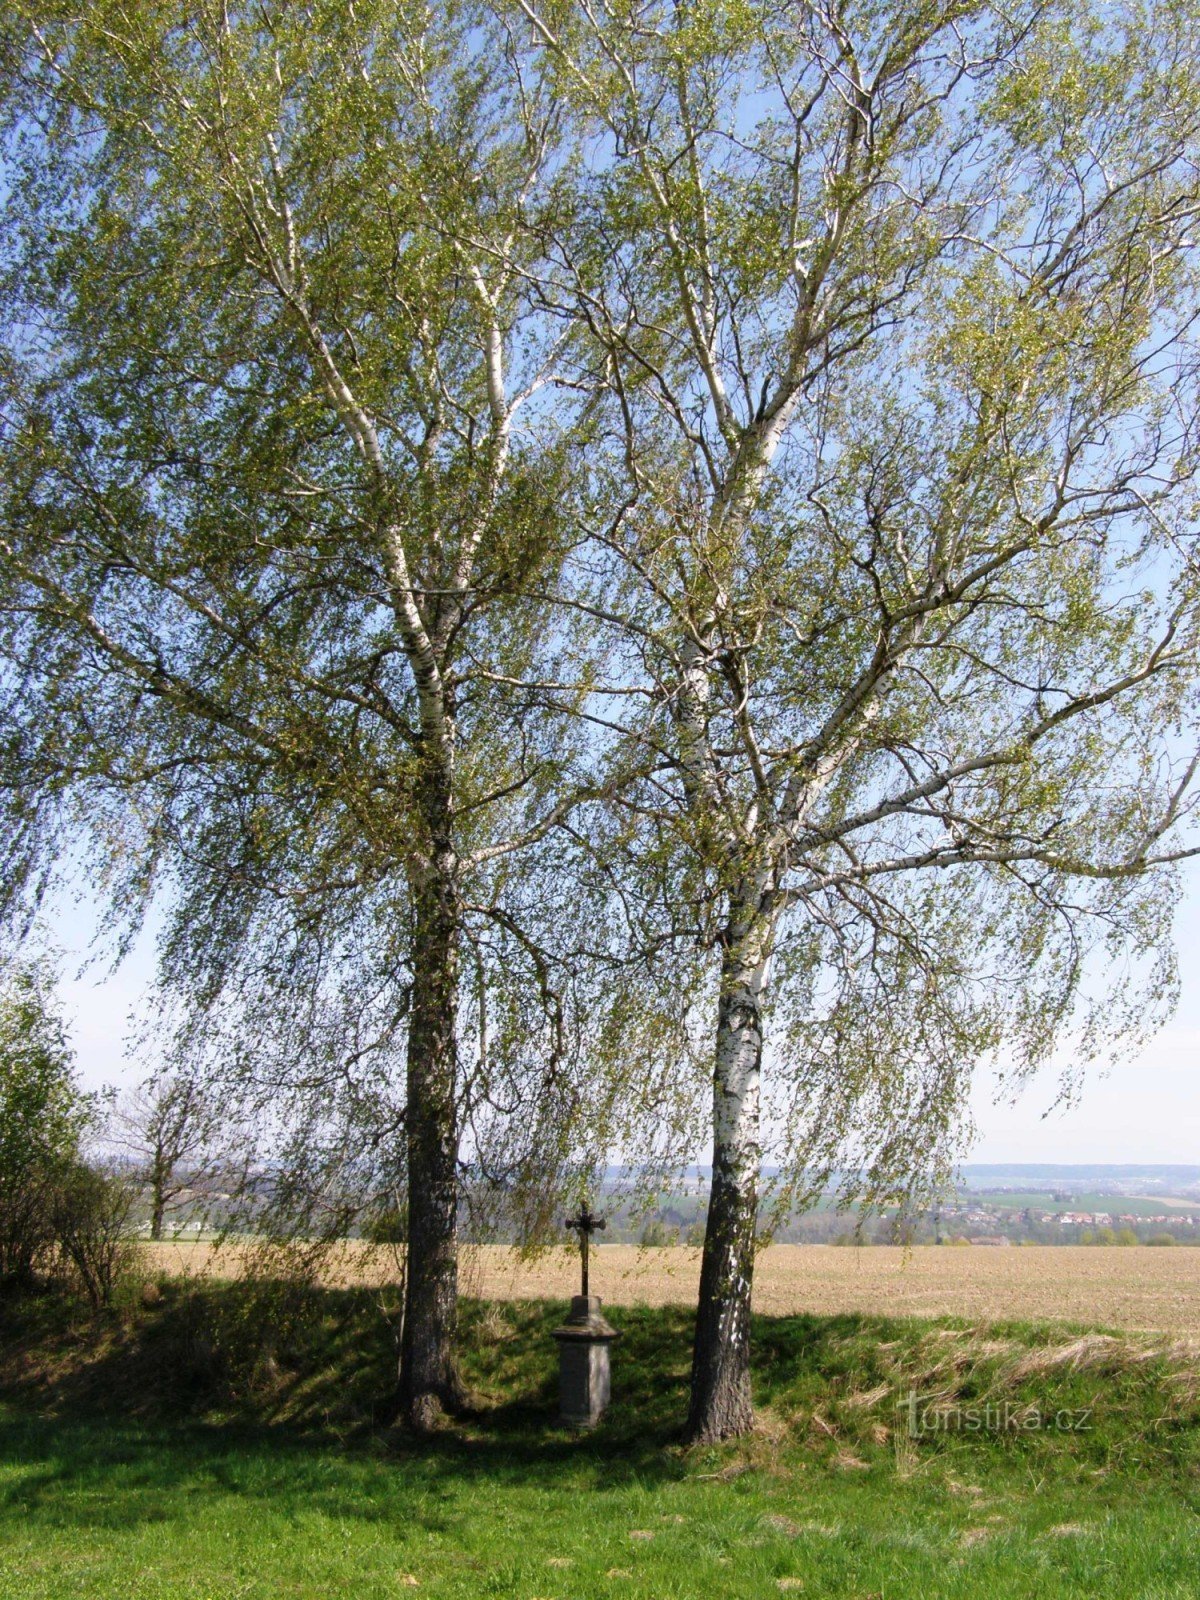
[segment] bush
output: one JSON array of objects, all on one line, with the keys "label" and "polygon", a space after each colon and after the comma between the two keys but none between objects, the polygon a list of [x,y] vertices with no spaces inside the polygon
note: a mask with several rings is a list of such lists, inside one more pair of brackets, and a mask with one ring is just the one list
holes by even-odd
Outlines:
[{"label": "bush", "polygon": [[407,1239],[407,1208],[393,1208],[375,1214],[365,1221],[362,1228],[362,1237],[372,1244],[404,1244]]},{"label": "bush", "polygon": [[1160,1247],[1173,1246],[1176,1244],[1176,1239],[1171,1233],[1165,1232],[1156,1232],[1148,1237],[1145,1241],[1147,1245]]},{"label": "bush", "polygon": [[1136,1232],[1127,1225],[1118,1231],[1109,1226],[1100,1226],[1094,1231],[1085,1228],[1078,1239],[1081,1244],[1104,1246],[1133,1246],[1139,1242]]},{"label": "bush", "polygon": [[78,1158],[79,1142],[92,1113],[92,1102],[78,1091],[71,1076],[71,1056],[61,1021],[54,1008],[46,972],[28,965],[11,971],[0,990],[0,1280],[28,1282],[38,1269],[49,1265],[54,1245],[54,1213],[59,1186]]},{"label": "bush", "polygon": [[135,1193],[128,1181],[77,1162],[63,1175],[56,1190],[53,1216],[55,1233],[64,1261],[68,1264],[95,1310],[109,1305],[120,1282],[132,1265],[132,1250],[129,1221]]},{"label": "bush", "polygon": [[675,1245],[678,1241],[678,1228],[670,1227],[660,1220],[652,1219],[644,1225],[640,1238],[640,1245],[645,1248],[662,1248]]}]

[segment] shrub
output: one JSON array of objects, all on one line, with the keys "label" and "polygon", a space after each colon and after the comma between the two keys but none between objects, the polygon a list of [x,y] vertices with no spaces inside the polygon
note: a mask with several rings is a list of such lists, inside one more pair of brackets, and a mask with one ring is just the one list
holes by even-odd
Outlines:
[{"label": "shrub", "polygon": [[65,1175],[77,1160],[80,1139],[92,1113],[92,1101],[77,1090],[71,1074],[71,1056],[60,1017],[53,1006],[48,978],[44,970],[29,965],[10,971],[0,990],[0,1280],[30,1281],[38,1267],[48,1265],[53,1249],[55,1198]]},{"label": "shrub", "polygon": [[56,1189],[53,1218],[55,1234],[64,1259],[68,1263],[95,1310],[110,1305],[114,1291],[133,1263],[129,1221],[135,1190],[126,1180],[77,1162],[62,1177]]},{"label": "shrub", "polygon": [[1085,1229],[1080,1233],[1080,1243],[1107,1246],[1133,1246],[1139,1243],[1138,1235],[1130,1226],[1124,1226],[1119,1231],[1104,1225],[1093,1231]]},{"label": "shrub", "polygon": [[678,1229],[669,1226],[660,1220],[652,1219],[645,1224],[641,1232],[640,1243],[643,1248],[661,1248],[675,1245],[678,1241]]},{"label": "shrub", "polygon": [[362,1237],[372,1244],[404,1244],[407,1239],[407,1208],[393,1207],[375,1214],[365,1221],[362,1228]]},{"label": "shrub", "polygon": [[1156,1232],[1148,1237],[1145,1241],[1147,1245],[1161,1247],[1170,1246],[1174,1246],[1176,1242],[1175,1236],[1168,1232]]}]

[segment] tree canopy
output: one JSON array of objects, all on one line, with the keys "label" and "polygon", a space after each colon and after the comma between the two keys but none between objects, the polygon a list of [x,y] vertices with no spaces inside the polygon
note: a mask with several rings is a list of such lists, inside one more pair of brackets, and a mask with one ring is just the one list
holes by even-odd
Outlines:
[{"label": "tree canopy", "polygon": [[[955,1146],[971,1068],[1003,1047],[1017,1076],[1040,1064],[1067,1031],[1084,1059],[1105,1039],[1148,1027],[1172,992],[1172,959],[1162,935],[1195,800],[1197,645],[1197,277],[1194,238],[1200,105],[1191,7],[651,6],[605,12],[517,3],[577,114],[584,204],[558,246],[572,312],[588,326],[604,396],[606,515],[592,523],[629,648],[610,718],[653,761],[644,779],[613,791],[640,819],[632,856],[681,929],[718,957],[712,1188],[693,1402],[694,1433],[737,1431],[748,1422],[745,1343],[767,1092],[777,1158],[809,1196],[839,1174],[847,1192],[879,1202],[926,1181]],[[778,1071],[761,1074],[768,1026]]]},{"label": "tree canopy", "polygon": [[549,617],[545,597],[564,558],[563,463],[574,407],[538,408],[559,341],[529,292],[529,267],[541,250],[535,215],[555,198],[538,180],[555,114],[541,84],[515,76],[494,29],[463,56],[467,15],[400,8],[42,8],[7,12],[8,226],[3,275],[4,636],[6,892],[11,902],[79,834],[106,878],[116,912],[132,926],[154,894],[168,907],[161,970],[207,1046],[226,1020],[237,1044],[219,1055],[249,1074],[272,1111],[343,1127],[411,1190],[410,1218],[426,1242],[410,1253],[407,1331],[430,1344],[420,1392],[448,1397],[458,1127],[515,1074],[531,1103],[514,1135],[559,1144],[567,1101],[525,1070],[554,1043],[495,1036],[470,1083],[457,1064],[462,962],[480,966],[483,990],[539,974],[507,893],[515,858],[560,816],[576,737],[565,714],[533,705],[512,685],[535,666],[550,674],[571,630]]}]

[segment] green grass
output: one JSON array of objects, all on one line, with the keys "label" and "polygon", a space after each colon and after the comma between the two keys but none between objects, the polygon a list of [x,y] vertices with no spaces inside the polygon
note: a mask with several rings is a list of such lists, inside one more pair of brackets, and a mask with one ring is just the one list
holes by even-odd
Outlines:
[{"label": "green grass", "polygon": [[[847,1317],[758,1319],[755,1330],[760,1431],[742,1445],[684,1452],[675,1436],[686,1393],[688,1318],[679,1308],[615,1310],[625,1335],[614,1351],[614,1406],[600,1430],[578,1438],[555,1425],[553,1328],[561,1305],[466,1306],[464,1321],[465,1374],[481,1400],[475,1415],[422,1443],[383,1429],[376,1404],[390,1382],[393,1346],[378,1300],[367,1292],[308,1292],[277,1287],[170,1289],[162,1304],[95,1324],[48,1301],[33,1303],[0,1329],[0,1596],[7,1600],[114,1597],[131,1600],[373,1600],[416,1593],[449,1597],[758,1597],[793,1591],[810,1597],[1039,1597],[1200,1597],[1200,1418],[1196,1373],[1179,1352],[1128,1338],[1072,1340],[1062,1329]],[[1082,1431],[1019,1427],[907,1436],[898,1402],[911,1386],[954,1407],[1009,1406],[1011,1419],[1092,1408]]]}]

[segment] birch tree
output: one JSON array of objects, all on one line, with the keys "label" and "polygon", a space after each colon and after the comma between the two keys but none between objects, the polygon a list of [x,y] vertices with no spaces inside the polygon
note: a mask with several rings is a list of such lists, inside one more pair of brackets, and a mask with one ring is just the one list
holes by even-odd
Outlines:
[{"label": "birch tree", "polygon": [[[607,452],[594,452],[592,537],[610,624],[629,646],[604,718],[657,763],[653,776],[623,793],[642,830],[626,858],[713,961],[712,1179],[694,1349],[689,1434],[707,1440],[750,1427],[749,1319],[767,1092],[782,1160],[800,1197],[847,1171],[846,1192],[877,1202],[903,1194],[953,1146],[972,1064],[1001,1050],[1013,1075],[1033,1070],[1068,1032],[1080,1056],[1145,1024],[1171,993],[1168,915],[1193,809],[1196,762],[1196,226],[1200,121],[1194,9],[1188,5],[707,4],[555,7],[516,0],[530,54],[553,63],[588,159],[586,223],[557,239],[607,392]],[[771,1025],[777,1074],[764,1088],[764,1040]]]},{"label": "birch tree", "polygon": [[151,902],[163,906],[162,973],[200,1035],[235,1033],[264,1105],[339,1126],[385,1161],[407,1192],[408,1246],[401,1388],[407,1416],[422,1426],[459,1399],[453,1359],[458,1139],[464,1111],[459,999],[464,959],[473,974],[484,950],[522,949],[504,900],[516,860],[556,823],[573,751],[571,728],[511,687],[537,665],[548,676],[565,638],[544,604],[564,555],[562,465],[572,406],[546,407],[560,337],[530,296],[556,116],[539,74],[520,75],[485,13],[391,5],[25,5],[16,0],[3,17],[6,184],[0,425],[4,843],[8,905],[37,893],[63,845],[85,842],[117,927],[134,928]]}]

